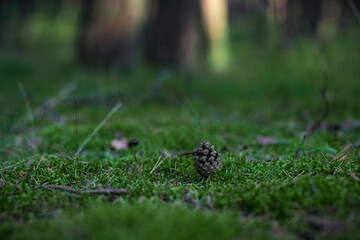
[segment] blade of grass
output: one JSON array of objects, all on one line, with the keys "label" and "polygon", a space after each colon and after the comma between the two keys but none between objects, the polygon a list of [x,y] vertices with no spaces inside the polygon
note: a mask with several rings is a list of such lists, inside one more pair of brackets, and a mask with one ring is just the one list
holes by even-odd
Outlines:
[{"label": "blade of grass", "polygon": [[34,119],[34,115],[28,98],[26,91],[22,83],[20,82],[18,82],[18,86],[23,99],[25,102],[26,110],[27,108],[28,118],[29,122],[33,123]]},{"label": "blade of grass", "polygon": [[79,157],[78,156],[86,145],[94,136],[99,130],[110,118],[122,105],[121,103],[117,103],[109,113],[103,120],[92,132],[89,137],[88,136],[80,146],[76,152],[75,155],[75,157]]}]

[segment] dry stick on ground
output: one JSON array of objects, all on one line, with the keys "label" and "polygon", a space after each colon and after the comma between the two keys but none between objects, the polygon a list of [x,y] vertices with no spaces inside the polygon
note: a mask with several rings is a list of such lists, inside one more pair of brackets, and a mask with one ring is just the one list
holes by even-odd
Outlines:
[{"label": "dry stick on ground", "polygon": [[293,180],[294,180],[301,176],[305,171],[302,171],[300,174],[293,178]]},{"label": "dry stick on ground", "polygon": [[73,188],[68,186],[56,185],[42,185],[34,188],[34,190],[45,188],[50,188],[62,190],[78,194],[119,194],[125,194],[130,193],[125,189],[103,189],[91,190],[79,191]]},{"label": "dry stick on ground", "polygon": [[306,139],[316,130],[320,127],[322,122],[328,117],[330,110],[330,105],[327,96],[327,82],[328,76],[327,78],[327,73],[324,73],[324,84],[321,90],[321,94],[323,102],[324,102],[324,106],[322,115],[318,118],[318,120],[314,122],[310,122],[306,128],[302,141],[294,156],[294,160],[295,159],[299,157],[301,148],[304,144]]},{"label": "dry stick on ground", "polygon": [[188,152],[180,154],[179,157],[187,157],[191,156],[198,151],[191,151],[193,152]]},{"label": "dry stick on ground", "polygon": [[301,147],[304,145],[306,138],[306,134],[304,134],[302,141],[296,152],[294,156],[295,159],[298,158],[298,157],[300,154]]},{"label": "dry stick on ground", "polygon": [[34,166],[34,171],[36,171],[39,167],[45,156],[45,154],[43,154],[36,168]]},{"label": "dry stick on ground", "polygon": [[353,149],[352,144],[349,144],[343,148],[340,152],[335,155],[335,157],[330,161],[334,161],[333,162],[337,160],[344,161],[348,159],[349,154],[351,154],[351,152],[352,152],[354,148]]},{"label": "dry stick on ground", "polygon": [[322,89],[321,92],[322,99],[324,103],[323,113],[315,123],[310,123],[306,129],[306,131],[305,133],[307,137],[309,136],[316,130],[320,127],[322,122],[328,117],[330,111],[330,107],[329,102],[327,96],[327,82],[328,77],[326,72],[324,75],[324,84]]},{"label": "dry stick on ground", "polygon": [[151,175],[162,163],[166,158],[167,160],[167,157],[166,157],[161,160],[161,158],[164,156],[160,156],[155,164],[153,168],[150,172]]}]

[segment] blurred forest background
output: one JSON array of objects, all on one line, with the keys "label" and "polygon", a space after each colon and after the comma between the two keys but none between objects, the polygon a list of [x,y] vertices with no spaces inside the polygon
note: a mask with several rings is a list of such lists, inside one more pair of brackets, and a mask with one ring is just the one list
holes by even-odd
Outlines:
[{"label": "blurred forest background", "polygon": [[[154,89],[155,95],[166,95],[178,98],[194,90],[191,94],[207,93],[209,102],[218,95],[220,99],[241,94],[251,101],[253,96],[263,95],[262,89],[275,96],[274,100],[291,102],[293,96],[310,95],[318,90],[322,83],[326,71],[334,89],[344,89],[349,98],[337,103],[340,108],[353,108],[359,86],[354,76],[358,76],[360,7],[359,1],[351,0],[186,0],[179,1],[159,0],[10,0],[0,0],[0,70],[2,99],[13,96],[20,82],[32,93],[39,91],[46,86],[47,93],[52,94],[62,88],[65,82],[84,79],[89,83],[85,91],[91,92],[91,78],[96,78],[100,85],[93,86],[93,92],[115,91],[119,78],[126,82],[119,88],[123,95],[139,95],[146,89]],[[203,83],[211,83],[215,87],[209,90]]]}]

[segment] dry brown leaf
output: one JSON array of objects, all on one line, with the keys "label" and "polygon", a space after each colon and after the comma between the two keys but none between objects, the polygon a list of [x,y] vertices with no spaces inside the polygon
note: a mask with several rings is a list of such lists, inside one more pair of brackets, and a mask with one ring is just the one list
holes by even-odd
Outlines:
[{"label": "dry brown leaf", "polygon": [[0,188],[4,188],[6,183],[6,181],[4,179],[0,179]]},{"label": "dry brown leaf", "polygon": [[112,140],[110,145],[115,149],[118,150],[123,150],[128,149],[129,145],[129,144],[128,140],[124,139],[119,139],[121,140],[115,139],[113,140]]},{"label": "dry brown leaf", "polygon": [[33,162],[34,161],[30,160],[29,161],[25,163],[25,167],[30,167],[30,166]]},{"label": "dry brown leaf", "polygon": [[126,140],[128,139],[123,138],[119,139],[119,138],[111,141],[110,145],[116,150],[124,150],[133,147],[137,146],[139,142],[138,140],[134,139]]},{"label": "dry brown leaf", "polygon": [[258,136],[257,139],[258,143],[264,146],[269,145],[267,144],[271,144],[278,143],[278,139],[276,137],[268,136]]}]

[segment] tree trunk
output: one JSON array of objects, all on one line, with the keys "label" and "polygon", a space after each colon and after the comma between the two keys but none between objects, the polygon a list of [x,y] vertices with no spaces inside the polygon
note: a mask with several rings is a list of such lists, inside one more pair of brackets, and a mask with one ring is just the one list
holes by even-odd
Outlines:
[{"label": "tree trunk", "polygon": [[153,64],[157,64],[165,66],[170,66],[180,68],[186,68],[190,63],[194,50],[196,39],[196,23],[199,17],[199,0],[154,0],[152,3],[152,10],[147,31],[146,52],[146,57],[149,62]]},{"label": "tree trunk", "polygon": [[136,48],[136,40],[138,39],[142,21],[145,17],[146,0],[108,0],[104,1],[94,0],[82,0],[82,12],[80,34],[78,41],[78,54],[80,61],[90,65],[94,65],[101,68],[118,67],[128,66],[131,62]]},{"label": "tree trunk", "polygon": [[292,37],[298,34],[316,34],[317,27],[321,18],[322,2],[324,0],[287,0],[287,16],[285,24],[285,30],[288,37]]},{"label": "tree trunk", "polygon": [[227,69],[230,62],[229,41],[228,18],[228,5],[227,0],[201,0],[201,7],[204,25],[207,34],[207,38],[209,43],[209,53],[208,57],[211,68],[217,71],[223,71]]}]

